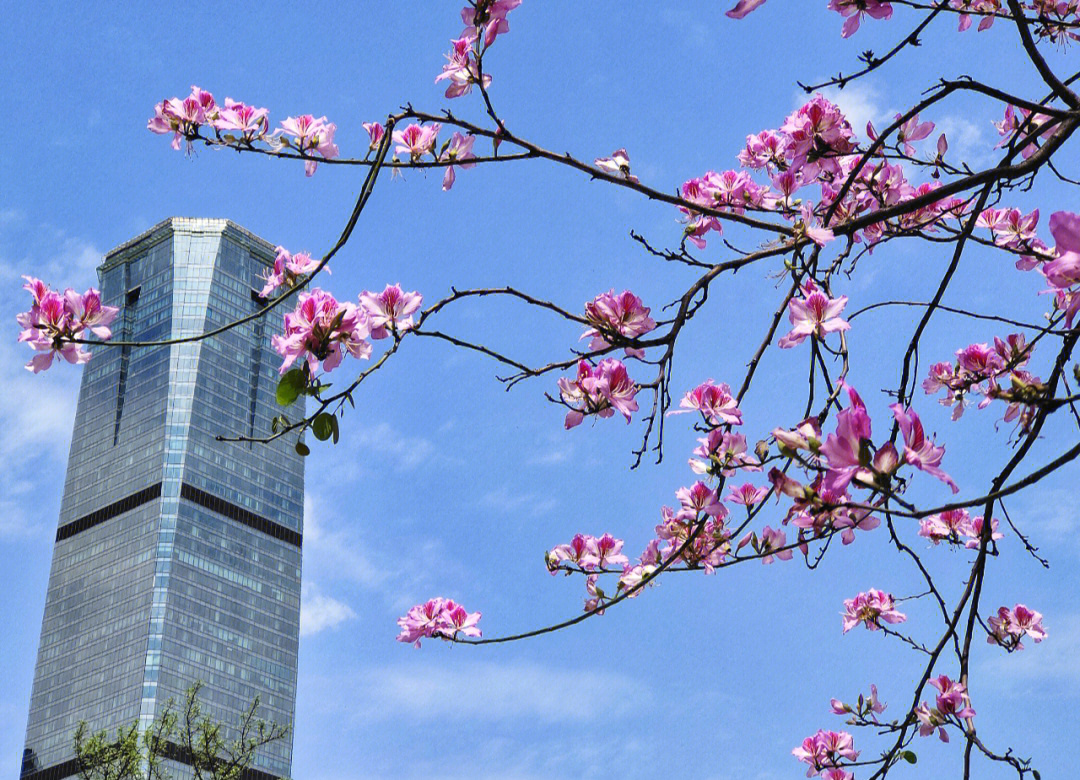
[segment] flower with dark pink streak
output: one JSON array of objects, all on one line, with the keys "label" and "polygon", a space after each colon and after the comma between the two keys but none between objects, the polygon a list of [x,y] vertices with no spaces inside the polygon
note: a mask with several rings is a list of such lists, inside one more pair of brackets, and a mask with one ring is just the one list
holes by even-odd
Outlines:
[{"label": "flower with dark pink streak", "polygon": [[845,612],[841,613],[843,617],[843,632],[846,633],[861,622],[871,631],[877,631],[880,627],[880,621],[892,624],[900,623],[906,621],[906,615],[896,610],[893,595],[876,589],[871,589],[865,592],[861,592],[854,598],[844,600]]}]

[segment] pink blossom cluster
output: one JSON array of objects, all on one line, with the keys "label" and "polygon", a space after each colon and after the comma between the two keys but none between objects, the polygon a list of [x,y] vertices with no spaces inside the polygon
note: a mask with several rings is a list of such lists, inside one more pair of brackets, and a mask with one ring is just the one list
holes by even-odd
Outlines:
[{"label": "pink blossom cluster", "polygon": [[[683,199],[703,209],[740,214],[750,211],[775,211],[794,223],[794,236],[805,237],[822,247],[834,238],[833,231],[821,222],[830,211],[830,226],[917,198],[927,196],[941,186],[936,181],[912,186],[900,164],[881,159],[862,165],[841,199],[842,184],[853,174],[863,155],[850,125],[837,106],[819,94],[787,117],[781,128],[747,136],[745,148],[737,156],[744,169],[763,171],[770,179],[771,186],[755,182],[746,171],[710,172],[684,182],[679,192]],[[931,202],[893,221],[873,223],[852,237],[872,247],[887,234],[917,231],[933,232],[941,221],[961,215],[965,206],[960,199],[948,197]],[[679,206],[686,220],[685,237],[701,249],[705,247],[708,232],[723,233],[720,219],[690,206]],[[933,122],[921,122],[917,114],[900,124],[898,142],[909,156],[916,151],[911,142],[924,139],[933,131]],[[798,191],[815,184],[820,186],[821,197],[816,206]],[[942,136],[938,145],[939,158],[944,155],[948,143]],[[867,128],[872,138],[877,136],[871,125]]]},{"label": "pink blossom cluster", "polygon": [[577,533],[568,544],[558,545],[544,555],[548,570],[553,574],[561,570],[568,574],[575,572],[587,572],[585,583],[587,596],[584,605],[584,611],[603,614],[605,604],[610,598],[599,585],[599,575],[605,573],[618,573],[617,592],[627,592],[630,598],[636,597],[641,590],[634,590],[642,580],[651,575],[659,563],[654,544],[650,546],[637,564],[632,564],[623,552],[624,541],[605,534],[599,537]]},{"label": "pink blossom cluster", "polygon": [[366,340],[370,333],[366,316],[355,304],[338,302],[331,294],[318,287],[308,292],[300,292],[295,310],[284,315],[284,333],[272,336],[272,347],[284,359],[279,372],[284,375],[299,358],[306,363],[309,376],[315,376],[321,365],[327,372],[338,366],[346,352],[358,358],[366,359],[371,353],[371,344]]},{"label": "pink blossom cluster", "polygon": [[635,397],[639,387],[631,380],[623,363],[617,359],[607,358],[594,365],[585,360],[578,361],[576,377],[572,379],[564,377],[557,381],[563,404],[569,407],[564,424],[567,430],[580,424],[586,416],[611,417],[617,411],[624,415],[628,423],[638,407]]},{"label": "pink blossom cluster", "polygon": [[680,488],[675,494],[681,505],[676,510],[664,505],[661,509],[661,521],[655,528],[655,538],[650,542],[642,556],[643,560],[653,557],[658,561],[671,559],[682,562],[691,567],[700,568],[710,575],[718,565],[723,562],[731,551],[730,541],[731,531],[725,526],[729,511],[720,501],[715,490],[699,480],[693,486]]},{"label": "pink blossom cluster", "polygon": [[881,524],[870,506],[854,506],[849,491],[853,488],[880,492],[879,503],[887,493],[892,480],[902,465],[907,464],[945,481],[955,493],[955,483],[940,467],[945,449],[927,438],[917,413],[894,404],[892,410],[902,433],[905,447],[901,455],[890,441],[875,448],[872,439],[872,424],[867,408],[855,388],[846,386],[850,405],[837,414],[835,431],[824,437],[816,417],[805,420],[792,430],[778,428],[771,431],[783,454],[815,476],[808,485],[775,466],[767,475],[776,493],[794,500],[784,520],[799,529],[798,544],[805,555],[807,539],[821,538],[839,530],[844,545],[854,542],[856,530],[872,530]]},{"label": "pink blossom cluster", "polygon": [[[959,419],[967,404],[967,395],[981,394],[984,398],[977,404],[980,410],[996,399],[1006,400],[1009,404],[1004,417],[1005,422],[1019,418],[1022,426],[1026,427],[1034,414],[1034,407],[1030,402],[1037,399],[1044,389],[1041,379],[1022,368],[1030,361],[1034,346],[1028,345],[1023,334],[1015,333],[1003,339],[995,337],[993,347],[985,343],[973,343],[957,351],[955,364],[941,362],[933,364],[922,386],[927,395],[945,391],[940,401],[941,405],[953,407],[952,420]],[[1002,380],[1008,380],[1010,387],[1002,388]]]},{"label": "pink blossom cluster", "polygon": [[199,131],[206,125],[214,130],[216,140],[226,143],[251,146],[257,141],[265,141],[275,148],[292,148],[305,158],[305,175],[312,176],[317,166],[317,157],[328,160],[338,156],[339,149],[333,142],[337,125],[327,121],[325,116],[317,118],[310,114],[288,117],[274,133],[269,132],[268,109],[258,108],[227,98],[224,107],[218,106],[212,93],[193,85],[191,94],[183,99],[175,97],[164,100],[155,107],[155,115],[147,122],[147,129],[158,134],[173,134],[172,147],[179,151],[182,138],[187,140],[187,152],[191,151],[193,141],[203,137]]},{"label": "pink blossom cluster", "polygon": [[[1019,5],[1026,11],[1030,11],[1037,22],[1032,32],[1037,36],[1059,44],[1080,38],[1073,30],[1080,5],[1076,0],[1029,0]],[[859,28],[864,15],[874,19],[885,20],[891,19],[893,11],[892,4],[886,0],[828,0],[828,9],[838,13],[846,19],[841,30],[841,36],[847,38],[854,34]],[[977,29],[981,32],[990,28],[1002,10],[1002,0],[948,0],[948,6],[959,13],[958,31],[963,32],[971,27],[974,18],[981,18]],[[726,15],[739,20],[764,4],[767,0],[739,0]]]},{"label": "pink blossom cluster", "polygon": [[709,379],[686,393],[680,401],[681,410],[671,411],[669,415],[682,414],[697,410],[702,416],[704,422],[711,426],[742,425],[742,414],[728,384],[724,383],[718,385]]},{"label": "pink blossom cluster", "polygon": [[803,740],[801,746],[794,748],[792,752],[796,759],[809,765],[806,777],[820,776],[828,780],[850,780],[853,776],[842,768],[844,760],[852,762],[857,760],[859,752],[853,749],[853,738],[848,732],[820,730],[815,734]]},{"label": "pink blossom cluster", "polygon": [[1042,624],[1043,615],[1019,603],[1011,610],[1004,606],[999,608],[996,615],[989,617],[987,621],[990,631],[987,638],[988,643],[1002,646],[1010,652],[1025,649],[1020,639],[1027,634],[1037,644],[1047,637],[1047,633]]},{"label": "pink blossom cluster", "polygon": [[[445,94],[446,98],[455,98],[471,92],[472,86],[481,82],[478,59],[495,41],[499,35],[510,31],[506,15],[521,4],[521,0],[477,0],[465,6],[461,12],[462,21],[466,26],[458,38],[451,41],[452,49],[446,56],[447,62],[435,81],[449,81]],[[481,84],[485,90],[491,82],[491,76],[484,72]]]},{"label": "pink blossom cluster", "polygon": [[547,566],[550,572],[554,574],[561,569],[568,573],[572,570],[565,565],[575,565],[579,570],[590,572],[599,570],[606,571],[616,567],[623,567],[629,563],[629,559],[621,552],[624,544],[623,540],[615,538],[608,534],[597,537],[577,533],[568,544],[558,545],[545,555]]},{"label": "pink blossom cluster", "polygon": [[[641,299],[628,289],[617,295],[613,289],[599,295],[591,301],[585,304],[585,317],[592,325],[581,338],[590,338],[589,349],[594,351],[605,349],[611,346],[610,341],[623,339],[632,340],[655,329],[656,323],[650,316],[650,309],[644,305]],[[627,346],[625,350],[625,356],[643,358],[645,354],[643,349]]]},{"label": "pink blossom cluster", "polygon": [[[920,521],[919,535],[930,540],[936,545],[943,541],[952,544],[963,544],[968,549],[975,549],[979,547],[985,521],[983,516],[971,518],[966,509],[953,509],[930,515]],[[997,532],[998,524],[997,519],[991,519],[991,542],[1003,538],[1003,534]]]},{"label": "pink blossom cluster", "polygon": [[945,726],[951,724],[966,730],[960,720],[974,717],[977,713],[971,708],[965,685],[954,681],[944,675],[929,679],[929,683],[939,691],[936,697],[935,707],[931,709],[926,702],[922,702],[914,711],[919,724],[919,736],[930,736],[936,729],[941,742],[950,742]]},{"label": "pink blossom cluster", "polygon": [[109,326],[118,314],[118,308],[103,305],[98,290],[91,288],[81,295],[69,287],[62,295],[52,290],[41,280],[25,275],[26,284],[22,286],[31,294],[32,302],[30,309],[17,315],[15,320],[22,329],[17,340],[26,343],[38,353],[26,364],[26,368],[36,374],[51,367],[54,357],[58,355],[71,364],[81,364],[90,361],[91,353],[79,342],[84,331],[89,330],[97,339],[108,340],[112,334]]},{"label": "pink blossom cluster", "polygon": [[[794,455],[805,448],[811,452],[811,459],[803,462],[803,466],[824,468],[824,478],[819,486],[833,494],[833,503],[843,503],[850,484],[860,488],[879,489],[886,486],[903,462],[942,480],[956,493],[958,488],[950,477],[940,467],[945,449],[927,438],[918,415],[914,410],[895,404],[890,407],[903,435],[905,447],[902,458],[890,441],[873,450],[871,421],[864,402],[853,387],[847,386],[850,405],[837,414],[835,430],[821,444],[821,432],[815,420],[806,420],[794,432],[776,428],[772,434],[786,451]],[[800,499],[812,498],[806,487],[786,475],[770,476],[779,492]]]},{"label": "pink blossom cluster", "polygon": [[292,288],[298,282],[301,276],[311,273],[318,267],[319,262],[311,257],[308,253],[300,252],[293,254],[282,246],[277,246],[276,251],[276,257],[271,271],[267,274],[264,286],[258,295],[264,298],[280,287]]},{"label": "pink blossom cluster", "polygon": [[450,599],[438,597],[412,607],[397,622],[401,629],[396,641],[414,644],[418,649],[423,638],[439,638],[451,641],[455,640],[459,634],[466,637],[481,637],[482,633],[477,624],[481,616],[480,612],[469,613],[465,608]]},{"label": "pink blossom cluster", "polygon": [[403,292],[400,285],[388,285],[380,294],[364,291],[360,296],[359,304],[340,303],[329,293],[319,288],[300,293],[296,308],[284,316],[284,334],[272,337],[272,346],[284,360],[279,373],[287,372],[299,358],[305,361],[309,376],[315,376],[321,366],[327,372],[339,365],[345,353],[366,360],[373,349],[367,339],[384,339],[391,334],[404,332],[413,326],[412,315],[420,305],[422,298],[417,292]]},{"label": "pink blossom cluster", "polygon": [[868,509],[850,506],[851,498],[846,489],[838,491],[826,486],[826,472],[820,472],[810,485],[805,485],[786,475],[781,469],[775,467],[769,471],[768,477],[777,495],[784,495],[793,499],[793,503],[783,521],[799,529],[798,538],[799,549],[806,555],[808,540],[825,537],[834,532],[840,532],[842,543],[848,545],[855,541],[855,530],[869,531],[877,528],[881,521]]},{"label": "pink blossom cluster", "polygon": [[881,627],[880,621],[892,624],[906,622],[906,615],[896,609],[894,597],[890,594],[876,589],[870,589],[844,601],[845,610],[842,614],[843,633],[846,633],[862,622],[868,630],[875,631]]},{"label": "pink blossom cluster", "polygon": [[[302,156],[306,158],[316,155],[328,160],[338,157],[339,148],[333,141],[336,130],[336,124],[327,121],[325,116],[315,118],[311,113],[285,119],[276,133],[276,143],[293,148]],[[305,159],[305,174],[311,177],[317,168],[317,161],[313,159]]]},{"label": "pink blossom cluster", "polygon": [[[457,163],[447,166],[442,185],[444,191],[451,189],[456,179],[455,169],[459,167],[466,169],[474,167],[475,163],[466,162],[476,156],[472,151],[475,140],[474,136],[454,132],[450,140],[445,143],[440,151],[436,151],[439,133],[442,127],[440,123],[424,124],[414,123],[392,133],[392,140],[396,145],[394,150],[395,154],[406,154],[411,162],[418,162],[428,155],[437,161]],[[384,131],[381,125],[374,123],[365,124],[371,137],[371,148],[376,147]]]},{"label": "pink blossom cluster", "polygon": [[[1065,315],[1065,328],[1071,328],[1077,313],[1080,309],[1080,214],[1062,211],[1052,214],[1049,221],[1049,229],[1055,241],[1055,247],[1051,249],[1040,241],[1033,233],[1038,219],[1036,211],[1021,223],[1023,232],[1017,236],[1015,231],[1006,233],[1008,247],[1024,253],[1016,265],[1021,270],[1037,269],[1045,278],[1049,286],[1047,292],[1053,295],[1055,307]],[[1011,225],[1013,210],[1004,210],[1004,217],[983,212],[982,223],[993,230],[997,243],[999,234],[1004,232],[1002,225]]]}]

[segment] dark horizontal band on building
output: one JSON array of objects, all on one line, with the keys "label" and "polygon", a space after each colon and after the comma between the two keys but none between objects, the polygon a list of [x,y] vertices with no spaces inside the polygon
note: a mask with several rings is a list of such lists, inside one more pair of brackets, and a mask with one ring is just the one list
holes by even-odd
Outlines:
[{"label": "dark horizontal band on building", "polygon": [[61,541],[102,523],[112,518],[129,511],[160,497],[163,483],[159,482],[135,493],[59,527],[57,531],[56,542]]},{"label": "dark horizontal band on building", "polygon": [[[302,547],[302,534],[241,507],[214,496],[185,482],[181,484],[180,494],[182,498],[242,524],[248,527],[297,547]],[[163,483],[159,482],[135,493],[59,527],[56,536],[56,542],[62,541],[160,497]]]},{"label": "dark horizontal band on building", "polygon": [[[61,780],[78,775],[80,771],[80,762],[78,757],[67,761],[34,771],[26,772],[25,768],[19,780]],[[162,758],[178,762],[189,766],[193,764],[190,750],[173,742],[167,742],[161,753]],[[241,771],[239,776],[240,780],[280,780],[277,776],[261,770],[248,767]]]},{"label": "dark horizontal band on building", "polygon": [[258,531],[297,547],[302,547],[302,535],[295,531],[234,504],[230,503],[186,483],[181,483],[181,497],[223,516],[227,517]]}]

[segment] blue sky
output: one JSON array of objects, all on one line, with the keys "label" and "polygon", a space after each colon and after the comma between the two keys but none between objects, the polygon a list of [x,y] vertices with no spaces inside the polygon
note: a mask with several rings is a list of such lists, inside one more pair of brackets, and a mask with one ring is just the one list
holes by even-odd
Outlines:
[{"label": "blue sky", "polygon": [[[577,614],[582,583],[547,575],[542,552],[579,531],[621,535],[636,555],[678,487],[693,481],[684,461],[695,442],[688,417],[672,418],[663,463],[627,470],[641,430],[612,419],[564,433],[560,409],[543,402],[553,378],[503,391],[492,362],[425,342],[409,344],[360,394],[337,448],[316,445],[308,463],[304,610],[293,772],[297,778],[651,776],[661,771],[694,778],[801,777],[789,750],[818,728],[841,726],[827,710],[829,697],[851,698],[874,682],[898,711],[922,662],[912,652],[865,631],[840,635],[841,600],[869,587],[915,594],[919,582],[892,555],[880,530],[832,553],[815,573],[795,564],[739,566],[714,577],[679,574],[627,605],[566,632],[525,643],[479,648],[426,645],[420,652],[394,642],[395,618],[416,601],[444,594],[482,611],[486,634],[510,633]],[[368,145],[360,122],[381,119],[405,102],[434,111],[447,104],[433,80],[459,27],[456,4],[155,5],[20,5],[4,0],[0,85],[11,118],[0,162],[0,319],[11,327],[1,344],[0,621],[7,633],[0,693],[0,754],[14,765],[21,748],[79,373],[66,365],[32,378],[12,318],[25,304],[19,273],[85,289],[103,253],[169,215],[227,217],[275,243],[320,254],[334,242],[360,186],[361,172],[324,166],[309,180],[297,165],[206,150],[187,158],[144,129],[154,104],[193,85],[270,108],[272,121],[307,111],[336,121],[343,154],[359,154]],[[852,68],[863,49],[885,50],[904,31],[905,11],[889,24],[867,20],[853,40],[839,39],[840,18],[817,3],[774,0],[739,24],[722,16],[728,3],[532,2],[519,8],[489,58],[495,101],[516,133],[587,160],[625,145],[641,180],[665,191],[706,170],[732,167],[746,134],[775,126],[801,101],[796,84]],[[325,285],[342,298],[395,281],[434,300],[450,287],[512,285],[574,309],[609,287],[634,289],[655,311],[693,281],[689,269],[660,265],[628,238],[631,227],[663,246],[679,241],[675,211],[540,162],[461,171],[452,193],[441,193],[437,172],[383,180]],[[1021,600],[1046,614],[1048,641],[1012,657],[980,644],[972,692],[983,739],[1033,755],[1044,777],[1065,776],[1080,690],[1076,468],[1008,507],[1051,560],[1048,574],[1007,538],[991,568],[983,612]],[[838,96],[858,133],[870,118],[880,127],[941,75],[969,74],[1030,96],[1042,93],[1006,25],[958,36],[947,19],[881,75]],[[679,393],[709,377],[737,384],[778,296],[770,268],[756,266],[718,286],[681,341],[673,379]],[[535,361],[562,358],[579,330],[507,303],[482,301],[447,312],[439,327]],[[969,497],[982,493],[992,468],[1009,457],[999,411],[970,412],[956,424],[928,398],[915,407],[948,448],[944,464]],[[856,307],[895,296],[925,300],[944,261],[939,248],[908,242],[881,249],[838,287]],[[887,398],[914,314],[866,314],[851,332],[853,382],[867,400],[879,434],[887,427]],[[992,254],[971,251],[951,302],[1037,321],[1042,312],[1037,281]],[[767,354],[759,384],[743,405],[750,442],[802,416],[786,388],[805,383],[805,348]],[[929,116],[973,165],[990,162],[1000,106],[964,96]],[[923,365],[1005,332],[943,316],[927,335]],[[955,595],[967,569],[968,553],[931,548],[925,558]],[[1016,206],[1077,210],[1076,196],[1042,179]],[[916,745],[922,764],[953,768],[962,748],[927,740]],[[1042,464],[1076,436],[1050,426],[1029,463]],[[939,482],[916,477],[911,495],[935,503],[948,497]],[[910,626],[928,638],[933,615],[923,604],[911,606]],[[475,95],[454,102],[454,111],[480,119]],[[881,744],[858,732],[855,744],[873,754]],[[1034,371],[1046,374],[1046,353],[1036,355]],[[725,257],[718,241],[702,257]],[[1076,160],[1075,140],[1059,159]],[[733,229],[737,245],[756,240]]]}]

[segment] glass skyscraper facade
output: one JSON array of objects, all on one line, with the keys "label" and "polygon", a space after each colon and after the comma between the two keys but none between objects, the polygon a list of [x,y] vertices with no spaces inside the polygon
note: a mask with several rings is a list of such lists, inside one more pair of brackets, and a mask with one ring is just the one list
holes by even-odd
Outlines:
[{"label": "glass skyscraper facade", "polygon": [[[269,342],[282,320],[275,312],[214,337],[189,343],[146,347],[97,347],[83,372],[39,646],[21,772],[23,780],[57,780],[77,774],[72,736],[81,720],[94,731],[151,722],[170,698],[182,705],[187,687],[201,680],[204,714],[231,725],[258,695],[260,717],[291,725],[294,714],[299,623],[304,461],[284,438],[267,445],[218,441],[216,436],[266,435],[275,414],[278,357]],[[200,334],[258,310],[265,303],[255,295],[275,254],[271,245],[228,220],[171,218],[107,254],[98,271],[103,301],[121,308],[112,328],[117,341],[156,341]],[[252,777],[285,776],[290,772],[292,735],[259,751]],[[301,399],[284,413],[295,419],[303,414]],[[190,775],[179,762],[170,768],[176,779]]]}]

